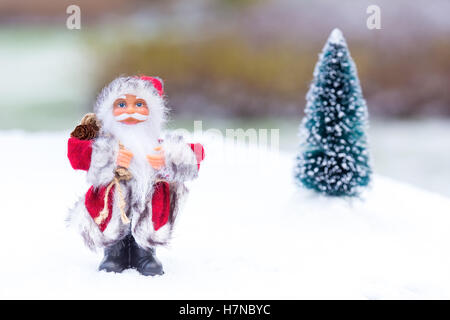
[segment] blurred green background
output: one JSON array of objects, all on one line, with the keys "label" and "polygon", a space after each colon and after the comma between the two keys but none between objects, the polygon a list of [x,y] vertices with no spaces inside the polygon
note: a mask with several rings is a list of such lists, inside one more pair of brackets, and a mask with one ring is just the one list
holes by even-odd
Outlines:
[{"label": "blurred green background", "polygon": [[[450,195],[450,92],[450,18],[450,0],[415,1],[413,6],[410,1],[320,0],[167,0],[163,1],[125,0],[70,1],[60,0],[0,0],[0,79],[1,107],[0,130],[24,130],[28,132],[71,129],[85,113],[91,111],[95,96],[102,87],[117,76],[139,74],[156,75],[164,79],[172,118],[169,127],[192,129],[193,120],[203,120],[203,128],[280,128],[282,150],[293,151],[297,145],[296,130],[303,114],[306,94],[317,58],[331,30],[337,26],[343,31],[356,64],[371,118],[370,133],[377,171],[446,194]],[[66,8],[73,3],[81,8],[81,30],[69,30],[66,26]],[[367,7],[376,3],[381,9],[381,30],[370,30],[366,27]]]}]

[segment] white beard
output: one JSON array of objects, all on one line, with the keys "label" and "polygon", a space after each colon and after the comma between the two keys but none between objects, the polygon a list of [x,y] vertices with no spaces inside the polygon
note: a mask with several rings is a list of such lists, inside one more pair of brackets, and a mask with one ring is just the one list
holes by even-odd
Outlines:
[{"label": "white beard", "polygon": [[157,152],[153,149],[158,145],[158,140],[160,136],[160,129],[156,126],[152,125],[151,121],[145,121],[137,124],[129,125],[115,121],[111,121],[109,130],[113,135],[125,148],[133,153],[132,159],[128,168],[133,177],[132,182],[134,182],[132,187],[134,195],[140,197],[143,202],[147,198],[148,191],[152,188],[155,172],[155,171],[148,162],[146,156]]}]

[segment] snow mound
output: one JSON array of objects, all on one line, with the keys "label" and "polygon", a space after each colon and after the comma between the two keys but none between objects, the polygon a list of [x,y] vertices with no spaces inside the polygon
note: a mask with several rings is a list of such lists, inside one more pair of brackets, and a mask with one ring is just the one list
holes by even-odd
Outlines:
[{"label": "snow mound", "polygon": [[149,278],[141,276],[132,269],[120,274],[110,274],[96,271],[102,253],[93,254],[84,247],[79,236],[69,231],[64,222],[67,210],[87,188],[84,172],[74,172],[66,159],[66,139],[69,132],[49,134],[27,134],[19,132],[2,132],[0,136],[0,143],[9,156],[0,159],[4,172],[0,191],[3,196],[0,206],[3,229],[0,235],[4,260],[0,268],[0,298],[143,298],[147,299],[248,298],[257,299],[344,298],[370,299],[393,298],[450,298],[450,258],[448,245],[450,241],[450,200],[386,178],[375,175],[371,188],[358,199],[350,200],[323,197],[296,187],[291,177],[294,156],[215,140],[207,137],[198,139],[205,144],[206,158],[202,165],[199,179],[190,184],[191,194],[178,220],[171,247],[156,250],[167,272],[163,277]]}]

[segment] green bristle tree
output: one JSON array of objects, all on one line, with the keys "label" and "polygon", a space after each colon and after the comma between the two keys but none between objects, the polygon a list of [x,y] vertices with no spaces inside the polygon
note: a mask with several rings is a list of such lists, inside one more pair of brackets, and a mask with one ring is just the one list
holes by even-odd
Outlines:
[{"label": "green bristle tree", "polygon": [[296,180],[305,187],[330,196],[357,196],[362,188],[370,183],[371,169],[366,134],[368,115],[366,103],[363,97],[355,65],[351,57],[345,40],[340,30],[334,29],[324,47],[314,71],[314,79],[306,98],[307,102],[305,110],[306,115],[300,127],[300,134],[302,141],[300,153],[297,157],[295,176]]}]

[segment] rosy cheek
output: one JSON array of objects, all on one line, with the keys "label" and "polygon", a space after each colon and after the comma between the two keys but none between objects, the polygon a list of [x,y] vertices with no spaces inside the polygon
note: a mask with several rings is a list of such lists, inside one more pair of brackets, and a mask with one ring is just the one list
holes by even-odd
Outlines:
[{"label": "rosy cheek", "polygon": [[149,115],[149,111],[147,107],[139,107],[135,108],[135,111],[140,114],[145,115]]},{"label": "rosy cheek", "polygon": [[120,115],[126,112],[125,108],[114,108],[113,111],[113,115],[116,116]]}]

